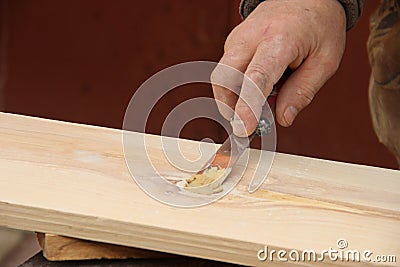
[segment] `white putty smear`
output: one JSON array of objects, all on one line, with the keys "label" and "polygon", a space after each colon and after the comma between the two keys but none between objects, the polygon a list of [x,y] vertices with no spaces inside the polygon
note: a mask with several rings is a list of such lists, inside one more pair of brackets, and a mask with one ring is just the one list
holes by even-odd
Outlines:
[{"label": "white putty smear", "polygon": [[231,168],[226,168],[212,167],[205,170],[200,174],[196,174],[185,180],[178,182],[177,185],[181,188],[188,191],[199,194],[208,195],[219,193],[223,191],[222,183],[224,182],[231,171]]}]

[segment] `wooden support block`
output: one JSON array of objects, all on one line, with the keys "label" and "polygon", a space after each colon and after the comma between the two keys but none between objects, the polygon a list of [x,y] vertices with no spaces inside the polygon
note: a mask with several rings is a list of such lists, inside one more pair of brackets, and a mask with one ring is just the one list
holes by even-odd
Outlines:
[{"label": "wooden support block", "polygon": [[[271,170],[265,183],[253,194],[248,193],[247,188],[253,173],[268,166],[258,162],[260,151],[249,150],[250,158],[241,182],[225,198],[200,208],[178,208],[165,205],[151,198],[140,189],[129,174],[124,159],[120,130],[115,130],[0,113],[0,225],[27,230],[50,233],[84,239],[207,259],[253,266],[398,266],[397,262],[364,262],[360,264],[340,260],[332,261],[322,252],[330,248],[338,249],[337,240],[345,239],[350,250],[373,251],[372,257],[379,255],[395,255],[400,260],[400,171],[391,170],[281,154],[276,154]],[[135,133],[134,138],[145,137],[149,155],[158,169],[165,173],[182,177],[180,171],[170,164],[163,153],[160,137]],[[323,261],[299,261],[259,260],[257,256],[266,245],[270,251],[302,252],[313,250]],[[200,153],[194,148],[200,143],[188,140],[179,140],[181,151],[194,158]],[[131,155],[138,167],[148,158],[140,153]]]},{"label": "wooden support block", "polygon": [[166,258],[174,255],[142,249],[91,241],[45,233],[37,233],[37,239],[43,251],[43,256],[48,260],[54,261],[75,260],[102,259],[131,259],[154,258]]}]

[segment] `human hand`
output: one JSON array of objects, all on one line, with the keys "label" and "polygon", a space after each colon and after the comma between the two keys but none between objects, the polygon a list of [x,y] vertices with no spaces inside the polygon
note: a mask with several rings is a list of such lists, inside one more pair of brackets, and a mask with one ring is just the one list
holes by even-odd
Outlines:
[{"label": "human hand", "polygon": [[336,0],[269,0],[262,3],[240,24],[230,33],[225,43],[224,50],[220,63],[234,68],[245,74],[252,82],[247,79],[237,79],[224,72],[224,68],[217,67],[212,74],[211,81],[220,84],[229,84],[233,92],[226,88],[213,84],[214,97],[223,103],[217,103],[219,110],[223,117],[229,120],[234,116],[232,123],[234,133],[239,136],[246,136],[252,133],[256,127],[264,104],[273,87],[288,67],[294,71],[282,87],[278,96],[276,106],[276,119],[281,126],[290,126],[299,112],[310,104],[314,96],[323,85],[336,71],[340,63],[344,51],[346,32],[346,20],[345,13],[340,3]]}]

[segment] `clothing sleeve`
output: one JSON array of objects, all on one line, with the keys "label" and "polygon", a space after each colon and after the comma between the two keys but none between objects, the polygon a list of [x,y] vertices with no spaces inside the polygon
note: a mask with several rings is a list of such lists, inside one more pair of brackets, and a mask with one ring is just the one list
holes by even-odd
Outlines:
[{"label": "clothing sleeve", "polygon": [[[359,17],[361,16],[364,3],[364,0],[338,0],[342,5],[345,11],[346,15],[346,29],[349,30],[355,25]],[[242,17],[244,19],[262,2],[266,0],[241,0],[240,6],[239,10]]]}]

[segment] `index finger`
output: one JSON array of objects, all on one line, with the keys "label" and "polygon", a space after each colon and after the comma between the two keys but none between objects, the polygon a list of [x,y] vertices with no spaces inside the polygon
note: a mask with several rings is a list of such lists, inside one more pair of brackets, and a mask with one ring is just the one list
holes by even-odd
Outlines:
[{"label": "index finger", "polygon": [[239,136],[248,136],[255,130],[262,111],[262,107],[265,103],[266,99],[272,90],[273,85],[277,83],[287,67],[297,59],[297,54],[287,40],[285,40],[280,36],[275,36],[274,38],[260,42],[252,59],[246,70],[239,98],[236,105],[234,120],[232,124],[234,133]]},{"label": "index finger", "polygon": [[239,46],[232,46],[225,52],[216,68],[214,70],[211,76],[211,80],[214,96],[217,101],[217,105],[220,112],[223,117],[228,120],[232,118],[235,107],[243,80],[243,73],[251,60],[252,55],[245,49],[238,45]]}]

